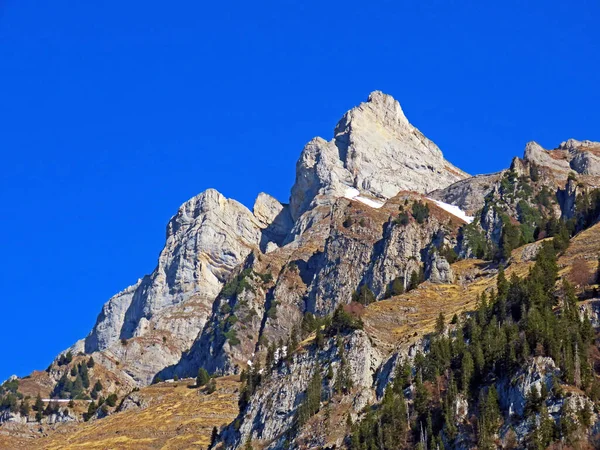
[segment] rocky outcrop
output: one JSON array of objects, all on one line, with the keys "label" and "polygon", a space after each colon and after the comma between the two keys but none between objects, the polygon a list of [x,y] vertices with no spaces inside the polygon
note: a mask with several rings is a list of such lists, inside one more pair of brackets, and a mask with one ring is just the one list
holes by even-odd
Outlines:
[{"label": "rocky outcrop", "polygon": [[443,189],[436,190],[428,194],[429,197],[458,207],[471,216],[484,206],[485,197],[491,192],[502,177],[502,172],[486,175],[479,175],[459,181]]},{"label": "rocky outcrop", "polygon": [[542,384],[550,392],[555,378],[559,378],[560,372],[555,363],[551,358],[545,357],[535,357],[528,365],[524,367],[510,379],[502,380],[498,385],[498,391],[501,407],[506,410],[509,410],[511,415],[523,416],[526,404],[526,400],[530,393],[532,388],[537,389],[538,393],[542,393]]},{"label": "rocky outcrop", "polygon": [[[392,284],[399,281],[406,286],[414,273],[419,274],[427,264],[431,269],[428,273],[434,282],[451,283],[453,279],[452,271],[446,260],[437,254],[439,247],[455,247],[458,226],[463,223],[430,201],[431,215],[421,224],[410,216],[405,224],[395,219],[400,208],[410,211],[413,201],[423,201],[423,197],[415,194],[399,194],[380,209],[375,209],[356,201],[338,199],[318,223],[312,225],[309,232],[293,243],[266,255],[252,254],[215,301],[209,320],[196,341],[178,364],[163,371],[160,375],[163,379],[177,375],[181,377],[196,375],[199,367],[204,367],[212,373],[223,374],[238,373],[255,353],[263,355],[269,343],[286,342],[307,312],[320,316],[331,314],[337,307],[351,302],[362,286],[366,286],[378,300],[389,294]],[[435,255],[433,263],[429,260],[431,253]]]},{"label": "rocky outcrop", "polygon": [[[362,331],[356,331],[341,338],[341,349],[334,338],[328,339],[321,350],[314,344],[308,344],[307,348],[293,354],[286,361],[282,361],[272,369],[265,369],[263,376],[265,380],[254,394],[250,403],[245,410],[240,412],[238,420],[239,428],[232,426],[228,427],[223,434],[227,448],[241,448],[248,438],[264,443],[268,449],[283,449],[286,433],[293,425],[297,410],[304,398],[307,386],[316,370],[321,373],[323,398],[331,398],[334,394],[334,386],[344,370],[353,388],[351,395],[354,399],[354,412],[360,411],[369,401],[373,401],[375,397],[372,387],[374,374],[382,359],[380,353],[371,345],[368,335]],[[312,438],[321,438],[313,435]]]},{"label": "rocky outcrop", "polygon": [[566,173],[573,171],[579,174],[596,176],[600,175],[600,142],[594,142],[586,140],[580,141],[573,139],[563,142],[555,150],[547,150],[543,148],[538,144],[534,142],[528,143],[525,150],[524,159],[540,166],[548,167],[558,172]]},{"label": "rocky outcrop", "polygon": [[560,172],[567,172],[570,170],[570,166],[563,154],[556,153],[552,154],[537,143],[532,141],[526,144],[524,155],[524,159],[529,162],[541,166],[548,167]]},{"label": "rocky outcrop", "polygon": [[428,265],[426,273],[426,277],[430,282],[438,284],[450,284],[454,282],[454,275],[451,267],[447,260],[436,253],[433,257],[431,261]]},{"label": "rocky outcrop", "polygon": [[[215,190],[210,189],[184,203],[167,225],[167,239],[154,272],[112,298],[104,306],[93,329],[83,342],[75,345],[72,350],[78,351],[83,347],[86,353],[102,351],[122,363],[121,367],[139,384],[147,384],[159,370],[178,361],[183,351],[187,350],[203,327],[212,309],[212,303],[230,274],[247,256],[252,250],[260,247],[261,243],[274,238],[278,243],[287,232],[286,209],[273,198],[263,195],[257,199],[257,218],[242,204],[225,197]],[[262,233],[269,229],[268,239]]]},{"label": "rocky outcrop", "polygon": [[[316,138],[308,143],[299,158],[289,206],[262,192],[251,210],[211,189],[185,202],[168,224],[166,242],[154,271],[112,298],[104,306],[90,335],[70,348],[74,352],[96,353],[100,362],[125,375],[124,383],[147,384],[161,371],[191,375],[202,364],[219,373],[235,373],[254,351],[265,351],[259,339],[272,342],[288,338],[292,328],[307,311],[320,315],[331,313],[338,305],[348,303],[361,286],[367,286],[378,300],[386,295],[392,283],[402,279],[406,285],[412,273],[426,269],[429,279],[438,283],[450,283],[454,277],[445,259],[431,259],[432,248],[456,248],[458,222],[453,222],[446,213],[433,215],[423,224],[410,220],[402,225],[395,219],[403,201],[407,205],[416,199],[401,191],[431,192],[434,198],[470,211],[480,208],[483,197],[502,194],[499,186],[505,172],[471,178],[445,160],[439,148],[408,122],[397,100],[376,90],[363,103],[347,112],[337,124],[332,141]],[[533,144],[528,145],[523,171],[531,162],[553,164],[558,155],[585,173],[594,172],[595,143],[567,140],[553,155]],[[502,225],[498,211],[489,207],[478,219],[488,239],[499,242]],[[228,296],[218,296],[226,283],[241,275],[243,268],[251,271],[245,282],[252,287]],[[584,150],[592,156],[577,156]],[[510,213],[517,214],[514,204]]]},{"label": "rocky outcrop", "polygon": [[326,203],[334,198],[347,196],[350,188],[376,198],[389,199],[403,189],[424,193],[444,187],[468,176],[445,160],[439,148],[408,122],[398,102],[390,96],[375,90],[369,97],[368,101],[347,112],[335,128],[333,141],[315,138],[306,145],[296,166],[296,180],[292,190],[290,205],[292,218],[296,220],[305,212],[317,205]]},{"label": "rocky outcrop", "polygon": [[[297,164],[296,181],[292,189],[290,205],[284,205],[264,192],[258,195],[252,213],[244,206],[211,189],[185,202],[168,224],[166,242],[154,272],[110,299],[104,306],[90,335],[70,348],[75,352],[105,352],[107,361],[120,361],[122,370],[138,384],[148,383],[155,373],[175,363],[201,335],[208,318],[213,312],[213,302],[232,273],[253,250],[269,253],[292,241],[297,248],[304,245],[301,236],[316,223],[323,221],[331,213],[329,209],[339,197],[356,197],[360,195],[373,206],[379,206],[375,199],[387,199],[404,189],[423,192],[442,187],[468,176],[447,162],[438,148],[409,123],[396,100],[380,92],[372,92],[368,101],[347,112],[335,128],[334,139],[328,142],[318,138],[307,144]],[[315,304],[321,304],[319,298],[330,294],[320,291],[325,282],[318,281],[311,289]],[[371,257],[371,243],[364,248],[361,279]],[[351,295],[360,279],[353,279],[347,286],[347,296]],[[329,246],[343,248],[335,241],[344,237],[333,233]],[[337,302],[327,302],[316,308],[328,312]],[[387,278],[382,282],[374,281],[382,286],[390,282]],[[363,245],[355,238],[356,245]],[[326,240],[328,232],[321,237]]]},{"label": "rocky outcrop", "polygon": [[293,227],[293,223],[288,205],[284,205],[271,196],[265,193],[260,193],[255,202],[253,209],[253,214],[259,222],[263,230],[260,245],[262,251],[266,253],[273,250],[282,244],[288,234]]}]

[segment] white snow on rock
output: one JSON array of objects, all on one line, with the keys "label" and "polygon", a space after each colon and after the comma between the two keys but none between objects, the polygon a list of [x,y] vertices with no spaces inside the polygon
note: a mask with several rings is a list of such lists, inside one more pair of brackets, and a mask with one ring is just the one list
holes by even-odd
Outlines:
[{"label": "white snow on rock", "polygon": [[473,222],[474,218],[473,216],[467,216],[465,212],[458,207],[454,205],[449,204],[427,197],[427,199],[432,201],[436,203],[436,205],[453,215],[461,219],[469,224]]},{"label": "white snow on rock", "polygon": [[360,195],[360,193],[356,188],[348,187],[344,193],[344,197],[351,200],[355,200],[360,202],[366,205],[376,209],[381,208],[385,202],[365,197]]}]

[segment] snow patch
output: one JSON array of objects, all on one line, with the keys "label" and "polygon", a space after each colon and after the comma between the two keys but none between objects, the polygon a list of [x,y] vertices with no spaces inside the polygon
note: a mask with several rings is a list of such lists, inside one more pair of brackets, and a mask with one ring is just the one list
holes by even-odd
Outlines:
[{"label": "snow patch", "polygon": [[370,198],[365,197],[360,195],[360,193],[356,188],[348,187],[344,193],[344,197],[351,200],[355,200],[360,202],[366,205],[376,209],[380,208],[384,205],[384,201],[377,200]]},{"label": "snow patch", "polygon": [[449,204],[427,197],[427,199],[432,201],[436,203],[436,205],[453,215],[461,219],[467,223],[473,223],[474,217],[466,215],[466,213],[458,207],[454,205]]}]

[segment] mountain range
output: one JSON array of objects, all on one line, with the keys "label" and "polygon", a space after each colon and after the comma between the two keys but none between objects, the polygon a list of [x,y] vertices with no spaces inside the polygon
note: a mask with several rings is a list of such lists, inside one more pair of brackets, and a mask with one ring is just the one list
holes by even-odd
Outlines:
[{"label": "mountain range", "polygon": [[[598,412],[600,360],[594,334],[600,323],[600,304],[595,286],[600,242],[600,143],[570,139],[549,151],[533,141],[499,173],[471,176],[448,162],[438,147],[409,122],[397,100],[376,90],[366,101],[342,115],[330,141],[317,137],[306,144],[296,164],[296,177],[286,204],[265,193],[258,194],[252,210],[210,188],[182,204],[167,225],[165,242],[154,271],[110,298],[103,306],[90,333],[60,354],[46,370],[7,380],[0,388],[0,448],[41,448],[439,448],[594,448],[600,429]],[[199,380],[205,370],[214,382]]]}]

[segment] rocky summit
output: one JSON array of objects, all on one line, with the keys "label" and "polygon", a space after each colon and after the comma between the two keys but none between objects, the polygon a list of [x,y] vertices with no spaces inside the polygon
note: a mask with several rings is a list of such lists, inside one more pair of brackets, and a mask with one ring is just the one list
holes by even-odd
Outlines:
[{"label": "rocky summit", "polygon": [[155,270],[107,301],[89,334],[56,357],[49,367],[24,378],[13,377],[0,386],[0,448],[138,448],[305,449],[309,448],[396,449],[595,448],[600,440],[600,358],[596,338],[600,325],[598,285],[600,242],[600,143],[570,139],[549,151],[532,142],[499,173],[470,176],[447,161],[438,147],[409,122],[397,100],[377,90],[365,102],[345,113],[333,130],[333,139],[313,138],[301,151],[288,204],[260,192],[251,210],[211,188],[184,203],[167,224],[166,239]]},{"label": "rocky summit", "polygon": [[469,176],[445,160],[439,148],[408,121],[399,104],[394,98],[379,91],[372,92],[367,101],[347,112],[338,123],[334,131],[334,137],[330,142],[316,137],[306,145],[296,166],[296,179],[290,200],[290,211],[295,221],[305,212],[321,202],[326,202],[338,197],[363,195],[385,201],[401,191],[411,191],[426,193],[449,185]]}]

